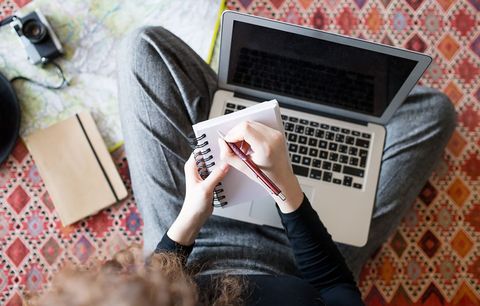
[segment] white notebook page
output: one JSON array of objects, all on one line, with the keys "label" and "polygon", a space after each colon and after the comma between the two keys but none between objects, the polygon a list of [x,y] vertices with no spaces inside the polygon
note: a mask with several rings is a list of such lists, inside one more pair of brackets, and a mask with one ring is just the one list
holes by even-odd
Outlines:
[{"label": "white notebook page", "polygon": [[[218,135],[217,131],[227,134],[234,126],[244,121],[255,121],[280,131],[284,133],[283,126],[278,103],[275,99],[267,102],[263,102],[239,111],[198,123],[193,126],[194,133],[197,138],[204,134],[207,137],[199,141],[199,145],[207,141],[208,145],[195,151],[204,150],[209,147],[211,151],[203,157],[205,158],[212,154],[213,159],[207,162],[207,164],[213,161],[215,165],[209,169],[212,170],[220,164],[220,149],[218,143]],[[227,207],[241,203],[247,202],[267,196],[269,196],[269,192],[259,182],[255,182],[239,171],[231,167],[225,178],[221,181],[224,191],[220,194],[226,197],[223,201],[228,202]]]}]

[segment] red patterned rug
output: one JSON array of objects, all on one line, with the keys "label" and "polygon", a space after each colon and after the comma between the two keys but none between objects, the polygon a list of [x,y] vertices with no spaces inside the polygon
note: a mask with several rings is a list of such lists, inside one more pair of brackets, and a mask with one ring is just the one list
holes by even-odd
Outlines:
[{"label": "red patterned rug", "polygon": [[[31,157],[23,143],[19,141],[10,157],[0,168],[0,305],[21,305],[20,295],[25,291],[35,292],[44,286],[65,261],[86,265],[93,263],[98,259],[103,260],[134,242],[142,243],[141,231],[142,222],[131,194],[127,199],[83,221],[68,227],[62,227],[44,184]],[[128,167],[122,148],[112,154],[118,170],[130,191]]]},{"label": "red patterned rug", "polygon": [[[371,40],[424,52],[432,56],[434,61],[422,80],[423,84],[440,89],[450,97],[459,115],[459,124],[445,152],[443,165],[432,176],[398,230],[367,264],[362,273],[360,287],[367,305],[480,305],[480,84],[480,2],[476,0],[403,0],[399,1],[385,0],[261,0],[230,0],[226,3],[229,8]],[[0,169],[0,305],[21,305],[20,295],[27,290],[34,291],[41,289],[65,260],[87,265],[97,258],[104,259],[131,242],[141,242],[141,221],[132,197],[73,226],[62,229],[34,162],[21,141],[13,153]],[[0,0],[0,20],[28,1],[23,0]],[[121,149],[113,155],[126,185],[130,186],[127,164]]]},{"label": "red patterned rug", "polygon": [[459,125],[452,138],[444,155],[445,163],[431,178],[416,201],[411,212],[404,220],[398,230],[366,265],[361,276],[360,288],[367,305],[480,305],[480,161],[479,157],[480,145],[480,35],[480,2],[476,0],[438,0],[434,1],[410,0],[393,1],[389,0],[299,0],[295,1],[277,0],[264,1],[244,0],[229,0],[227,6],[231,9],[326,30],[427,53],[433,57],[434,61],[421,81],[426,85],[440,89],[450,97],[459,115]]}]

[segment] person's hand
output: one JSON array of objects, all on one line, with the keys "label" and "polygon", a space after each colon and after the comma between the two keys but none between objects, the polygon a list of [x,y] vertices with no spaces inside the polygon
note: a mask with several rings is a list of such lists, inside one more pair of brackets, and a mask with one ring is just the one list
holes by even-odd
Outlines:
[{"label": "person's hand", "polygon": [[214,188],[225,176],[229,169],[229,165],[225,163],[220,165],[213,170],[204,181],[198,173],[196,162],[192,153],[184,166],[186,185],[186,196],[181,210],[177,218],[168,231],[168,237],[178,243],[187,246],[192,244],[201,228],[213,211],[212,201]]},{"label": "person's hand", "polygon": [[[246,121],[237,125],[228,132],[225,136],[225,141],[243,144],[241,148],[251,159],[280,189],[286,198],[284,202],[277,196],[271,194],[283,213],[288,213],[296,210],[300,205],[303,200],[303,194],[298,181],[289,163],[289,157],[286,148],[285,139],[283,133],[260,123]],[[260,184],[261,183],[256,176],[245,164],[241,159],[234,154],[223,140],[219,139],[219,143],[221,151],[221,156],[223,160]]]}]

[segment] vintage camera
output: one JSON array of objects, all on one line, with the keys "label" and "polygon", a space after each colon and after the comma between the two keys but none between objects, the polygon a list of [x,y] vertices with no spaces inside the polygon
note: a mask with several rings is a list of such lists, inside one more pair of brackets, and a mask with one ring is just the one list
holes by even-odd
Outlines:
[{"label": "vintage camera", "polygon": [[43,64],[56,58],[63,54],[63,48],[58,38],[45,17],[39,10],[33,11],[35,12],[30,13],[23,17],[19,17],[15,16],[12,18],[11,25],[15,33],[17,34],[25,48],[29,61],[34,64]]}]

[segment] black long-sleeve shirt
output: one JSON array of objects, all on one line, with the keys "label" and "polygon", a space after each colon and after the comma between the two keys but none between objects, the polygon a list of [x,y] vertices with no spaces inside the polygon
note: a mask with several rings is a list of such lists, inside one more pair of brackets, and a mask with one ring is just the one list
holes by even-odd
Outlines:
[{"label": "black long-sleeve shirt", "polygon": [[[338,250],[316,212],[311,206],[308,200],[304,195],[304,199],[299,208],[293,212],[285,214],[279,211],[280,216],[294,253],[297,265],[302,275],[302,278],[292,276],[250,275],[245,276],[248,283],[250,292],[246,301],[246,305],[364,305],[357,287],[351,273],[346,265],[343,257]],[[174,252],[185,258],[191,253],[193,246],[183,246],[173,241],[165,234],[154,252]],[[202,288],[207,288],[212,276],[207,276],[196,277],[197,284]]]}]

